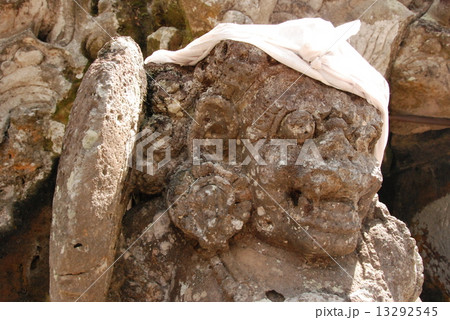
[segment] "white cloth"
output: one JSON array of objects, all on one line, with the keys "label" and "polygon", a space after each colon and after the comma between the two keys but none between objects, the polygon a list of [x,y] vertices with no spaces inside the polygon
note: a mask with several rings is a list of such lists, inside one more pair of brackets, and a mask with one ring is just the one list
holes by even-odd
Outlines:
[{"label": "white cloth", "polygon": [[222,40],[233,40],[251,44],[261,49],[273,58],[289,67],[323,83],[341,90],[353,93],[364,98],[381,111],[383,121],[382,134],[375,147],[374,154],[380,165],[382,161],[385,147],[387,143],[389,126],[388,119],[389,86],[383,76],[368,63],[346,40],[359,31],[361,25],[359,19],[336,27],[329,22],[319,18],[306,18],[288,21],[277,25],[241,25],[229,23],[220,24],[206,34],[193,41],[183,49],[176,51],[158,50],[145,59],[145,63],[173,63],[181,65],[194,65],[207,56],[212,49]]}]

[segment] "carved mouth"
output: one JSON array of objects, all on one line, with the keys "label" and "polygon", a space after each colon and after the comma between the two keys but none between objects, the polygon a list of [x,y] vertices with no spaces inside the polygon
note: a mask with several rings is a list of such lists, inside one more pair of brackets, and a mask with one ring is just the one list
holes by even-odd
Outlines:
[{"label": "carved mouth", "polygon": [[357,232],[361,229],[361,220],[358,213],[350,203],[346,201],[328,201],[323,203],[319,207],[311,209],[308,213],[307,208],[298,207],[294,209],[293,208],[292,217],[307,231],[312,229],[321,232],[328,233],[341,234],[339,235],[353,234]]}]

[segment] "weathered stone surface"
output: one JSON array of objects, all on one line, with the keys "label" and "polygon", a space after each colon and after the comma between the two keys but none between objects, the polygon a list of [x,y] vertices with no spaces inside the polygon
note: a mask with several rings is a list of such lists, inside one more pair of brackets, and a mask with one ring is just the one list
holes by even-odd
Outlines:
[{"label": "weathered stone surface", "polygon": [[118,253],[123,252],[148,228],[147,232],[138,240],[137,245],[132,246],[116,264],[109,294],[109,300],[118,301],[167,301],[172,299],[169,295],[173,285],[173,278],[179,265],[177,262],[187,241],[175,228],[167,215],[165,201],[162,197],[155,197],[154,201],[133,207],[125,215],[123,220],[121,236],[118,248]]},{"label": "weathered stone surface", "polygon": [[[50,209],[44,210],[38,204],[39,195],[53,193],[54,183],[45,183],[50,179],[56,178],[50,173],[61,152],[62,140],[68,115],[89,57],[95,58],[98,50],[110,38],[104,31],[113,35],[118,26],[111,0],[101,1],[95,11],[94,1],[84,0],[77,1],[83,8],[76,5],[74,1],[48,0],[27,0],[23,1],[0,1],[0,161],[2,165],[0,172],[0,236],[5,243],[2,258],[3,270],[9,270],[8,275],[0,277],[0,287],[12,290],[5,298],[28,300],[44,299],[48,292],[48,263],[33,263],[33,278],[29,278],[27,269],[35,256],[31,253],[37,250],[33,243],[39,240],[40,261],[48,261],[48,242],[50,227],[46,222],[49,218],[48,213]],[[101,28],[96,24],[88,14],[94,11]],[[21,267],[24,271],[10,272]],[[32,279],[42,278],[41,283]],[[36,205],[30,205],[30,201],[35,201]]]},{"label": "weathered stone surface", "polygon": [[[381,119],[378,111],[361,98],[339,91],[306,77],[299,79],[296,85],[281,95],[298,76],[296,72],[276,62],[260,50],[248,44],[225,41],[220,43],[208,57],[193,68],[148,64],[147,70],[163,88],[152,84],[150,89],[152,109],[144,127],[169,138],[173,146],[172,161],[153,175],[137,172],[138,205],[127,213],[120,248],[124,250],[148,229],[118,264],[110,294],[111,300],[184,301],[256,301],[265,299],[295,301],[313,300],[350,301],[415,301],[420,293],[422,282],[422,264],[414,241],[404,223],[391,216],[375,195],[381,184],[381,175],[372,153],[375,141],[380,137]],[[206,139],[225,139],[223,161],[211,161],[202,156],[200,165],[193,164],[193,140]],[[280,146],[266,144],[259,148],[259,154],[267,165],[258,164],[249,154],[246,145],[255,145],[261,139],[288,139],[296,145],[288,148],[287,165],[280,164]],[[313,143],[323,160],[317,159],[312,150],[306,151],[298,165],[294,162],[302,153],[302,146]],[[179,101],[176,113],[166,92]],[[236,159],[230,153],[232,139],[236,139]],[[161,149],[154,159],[161,161],[164,154]],[[214,153],[214,149],[206,149],[203,154]],[[340,267],[328,256],[334,256]],[[144,194],[154,195],[150,200]]]},{"label": "weathered stone surface", "polygon": [[53,195],[55,174],[52,174],[44,183],[40,185],[39,192],[29,197],[26,202],[20,203],[20,210],[23,216],[15,216],[16,220],[21,219],[20,228],[7,232],[9,233],[0,239],[0,276],[1,280],[0,291],[0,301],[48,301],[49,283],[49,233],[51,221],[51,202]]},{"label": "weathered stone surface", "polygon": [[[369,0],[361,1],[340,0],[338,1],[308,1],[298,0],[294,1],[282,0],[278,0],[277,4],[271,17],[271,23],[278,23],[289,20],[307,17],[320,17],[328,20],[337,25],[356,19],[361,19],[361,29],[359,33],[349,39],[349,41],[362,56],[384,76],[388,74],[390,66],[397,52],[405,30],[411,21],[414,15],[402,4],[398,1],[394,0],[382,1],[375,2]],[[330,42],[330,46],[334,45]]]},{"label": "weathered stone surface", "polygon": [[[388,174],[383,198],[388,202],[393,214],[405,221],[411,228],[412,235],[418,242],[419,250],[424,260],[425,280],[422,299],[426,301],[449,301],[449,290],[445,279],[448,266],[448,259],[434,239],[445,237],[450,231],[449,225],[442,224],[438,229],[427,218],[433,216],[445,222],[444,210],[436,211],[443,206],[436,205],[450,193],[450,185],[447,178],[449,173],[448,157],[450,156],[448,142],[450,130],[434,125],[391,121],[392,136],[391,147],[393,158],[393,166]],[[448,118],[449,85],[450,79],[448,74],[449,46],[449,18],[448,1],[412,1],[408,7],[422,17],[409,26],[400,51],[394,63],[391,78],[391,114],[405,113],[443,118]]]},{"label": "weathered stone surface", "polygon": [[252,24],[252,22],[251,18],[239,11],[235,10],[228,10],[224,15],[221,22],[228,23],[247,24]]},{"label": "weathered stone surface", "polygon": [[25,32],[0,42],[0,142],[3,146],[0,150],[0,157],[2,164],[0,171],[0,197],[2,198],[0,218],[0,234],[13,229],[15,217],[14,206],[36,192],[36,186],[49,176],[55,156],[59,155],[62,136],[64,132],[64,124],[52,119],[56,109],[56,102],[65,97],[72,85],[73,76],[63,74],[70,73],[74,68],[70,56],[63,50],[39,41],[31,32]]},{"label": "weathered stone surface", "polygon": [[224,0],[181,0],[180,3],[182,8],[186,14],[186,18],[190,29],[191,29],[193,36],[197,37],[208,31],[221,22],[249,23],[262,24],[269,23],[269,18],[276,4],[276,0]]},{"label": "weathered stone surface", "polygon": [[[88,61],[96,58],[98,50],[117,33],[131,36],[146,51],[146,37],[161,27],[176,27],[182,38],[181,46],[185,45],[195,37],[206,32],[219,22],[252,23],[275,23],[301,17],[316,16],[331,20],[336,25],[358,18],[374,2],[369,0],[341,1],[254,1],[158,0],[150,1],[78,0],[84,11],[72,1],[50,0],[25,0],[21,1],[0,1],[0,38],[1,58],[0,81],[11,71],[15,74],[12,84],[23,89],[1,93],[0,160],[3,165],[0,178],[0,232],[5,242],[1,265],[7,270],[18,270],[15,264],[30,265],[37,247],[31,245],[38,237],[41,250],[41,262],[46,249],[39,232],[45,233],[45,210],[23,204],[32,201],[34,195],[53,192],[39,182],[47,180],[61,150],[62,137],[73,100]],[[448,53],[439,34],[448,34],[448,1],[430,0],[377,1],[362,17],[362,31],[349,41],[382,72],[389,74],[398,43],[405,38],[404,31],[413,14],[421,19],[412,26],[403,44],[409,51],[400,54],[396,76],[391,78],[391,89],[399,109],[393,112],[417,112],[402,102],[417,98],[418,114],[447,116],[439,99],[448,92],[448,82],[443,73]],[[413,124],[404,125],[392,122],[394,131],[406,135],[404,140],[393,136],[391,168],[387,171],[384,196],[393,214],[409,223],[426,205],[448,194],[448,184],[444,178],[449,166],[445,164],[447,131],[434,126]],[[154,107],[163,114],[149,120],[162,131],[176,133],[177,153],[174,161],[150,179],[144,175],[138,176],[137,187],[150,193],[159,192],[167,185],[166,174],[181,165],[185,135],[184,127],[189,125],[189,119],[174,101],[161,95]],[[14,290],[7,296],[23,300],[36,298],[45,295],[35,290],[44,287],[25,277],[26,273],[8,271],[8,276],[0,276],[0,287]],[[179,83],[186,83],[181,90],[171,88],[176,99],[197,99],[188,95],[190,75],[184,73]],[[48,271],[45,264],[39,263],[32,274],[44,278]],[[8,241],[26,243],[31,242],[21,250]],[[328,299],[324,294],[307,294],[302,298],[311,297]],[[410,53],[418,61],[409,65],[406,58]],[[27,223],[33,224],[34,233],[26,231]],[[411,85],[408,69],[416,78]],[[25,107],[19,107],[19,99],[25,99]],[[17,68],[16,60],[28,66]],[[428,130],[432,131],[410,136],[410,132],[422,132]],[[435,54],[438,41],[443,48]],[[174,124],[170,120],[175,114],[178,118]],[[435,62],[441,67],[436,74]],[[425,285],[425,295],[431,291]],[[397,83],[400,94],[396,99]],[[383,41],[372,41],[377,37]],[[33,39],[29,43],[24,38]]]},{"label": "weathered stone surface", "polygon": [[450,27],[450,4],[448,1],[442,0],[434,0],[424,16],[422,17],[426,20],[431,20],[445,27]]},{"label": "weathered stone surface", "polygon": [[[114,19],[110,18],[111,6],[104,7],[97,18],[103,25],[103,31],[94,23],[88,15],[71,1],[48,0],[36,1],[2,2],[0,6],[2,15],[0,31],[0,142],[2,146],[0,154],[3,165],[0,174],[1,197],[6,200],[2,205],[0,219],[0,233],[11,230],[15,226],[13,208],[16,203],[24,200],[35,192],[34,186],[47,177],[55,160],[61,152],[62,138],[68,113],[76,90],[83,75],[83,70],[87,62],[84,52],[90,52],[94,57],[99,49],[109,38],[104,30],[114,30]],[[83,5],[87,5],[89,1],[79,1]]]},{"label": "weathered stone surface", "polygon": [[391,141],[393,157],[395,161],[395,165],[385,177],[385,185],[380,196],[389,206],[393,215],[397,216],[411,228],[412,235],[419,244],[419,250],[424,259],[425,281],[422,299],[426,301],[448,301],[448,290],[442,284],[441,275],[448,269],[448,265],[443,267],[439,248],[432,237],[442,238],[448,236],[450,228],[445,224],[440,224],[438,229],[428,222],[428,216],[435,216],[434,222],[438,224],[437,217],[445,220],[445,216],[432,208],[444,208],[434,203],[440,199],[445,199],[450,192],[450,183],[448,178],[450,171],[449,159],[450,155],[450,147],[448,143],[450,136],[450,129],[435,130],[413,135],[393,135]]},{"label": "weathered stone surface", "polygon": [[450,234],[447,232],[450,226],[450,195],[445,196],[429,204],[420,212],[415,215],[411,224],[411,231],[416,237],[420,252],[426,266],[425,275],[428,281],[426,283],[425,288],[429,293],[431,297],[434,292],[435,300],[448,301],[450,298],[450,272],[449,268],[450,260]]},{"label": "weathered stone surface", "polygon": [[51,211],[49,194],[53,194],[55,176],[51,173],[60,151],[66,118],[64,114],[66,106],[62,101],[70,98],[71,89],[75,88],[87,60],[83,58],[82,65],[67,51],[61,48],[63,38],[62,34],[69,36],[71,31],[63,25],[72,25],[69,18],[61,25],[61,14],[68,1],[24,0],[26,1],[0,1],[0,161],[2,165],[0,171],[0,238],[2,250],[0,254],[0,301],[29,300],[45,300],[48,295],[48,243]]},{"label": "weathered stone surface", "polygon": [[418,16],[420,16],[424,14],[430,7],[433,3],[434,2],[438,2],[441,0],[399,0],[399,2],[400,2],[406,6],[413,12]]},{"label": "weathered stone surface", "polygon": [[74,301],[101,276],[94,286],[82,296],[80,300],[104,300],[109,284],[110,275],[109,268],[114,258],[115,246],[120,223],[128,199],[124,183],[126,179],[128,158],[134,142],[133,137],[137,130],[139,116],[146,87],[146,79],[141,51],[130,38],[116,38],[107,44],[100,53],[98,58],[90,67],[82,82],[72,109],[64,141],[64,147],[59,165],[56,189],[53,204],[53,215],[50,245],[50,298],[54,301]]},{"label": "weathered stone surface", "polygon": [[9,1],[0,3],[1,26],[0,24],[0,38],[6,38],[13,37],[24,31],[28,30],[41,40],[51,44],[56,44],[64,48],[71,53],[77,67],[83,67],[87,62],[86,58],[82,55],[85,49],[95,58],[95,53],[92,48],[94,42],[97,52],[110,38],[108,34],[114,35],[118,25],[115,12],[112,6],[112,1],[102,1],[97,10],[96,22],[88,14],[92,11],[90,7],[92,1],[86,0],[78,0],[79,7],[74,1],[52,0],[26,0],[11,2]]},{"label": "weathered stone surface", "polygon": [[406,29],[414,17],[413,13],[397,1],[394,0],[390,1],[378,1],[368,13],[363,15],[361,28],[360,32],[355,36],[350,39],[350,43],[366,60],[382,74],[386,77],[389,74],[390,68],[398,51],[399,45],[403,38]]},{"label": "weathered stone surface", "polygon": [[5,38],[14,35],[30,28],[31,28],[35,35],[41,34],[44,32],[49,32],[54,25],[56,21],[55,22],[57,8],[56,4],[61,2],[57,0],[28,0],[24,1],[0,1],[0,38]]},{"label": "weathered stone surface", "polygon": [[[430,244],[424,235],[433,232],[425,230],[430,225],[422,222],[420,231],[415,221],[421,221],[425,218],[421,213],[428,206],[446,196],[450,191],[450,185],[448,180],[449,168],[449,129],[430,124],[393,121],[391,123],[392,135],[389,156],[392,160],[391,168],[385,171],[385,182],[381,194],[382,198],[388,205],[392,214],[406,222],[411,229],[412,236],[420,243],[419,250],[424,258],[425,281],[423,293],[421,297],[423,301],[448,301],[448,290],[442,285],[438,275],[444,274],[435,258],[441,254],[433,251],[437,247]],[[397,57],[394,62],[390,79],[391,87],[391,114],[409,114],[448,118],[449,82],[448,70],[449,44],[449,36],[448,1],[411,1],[407,7],[421,18],[409,26]],[[442,226],[436,235],[444,236],[450,232],[450,228]]]},{"label": "weathered stone surface", "polygon": [[[391,112],[399,114],[404,113],[435,117],[450,118],[450,110],[447,105],[450,100],[450,76],[449,72],[450,42],[450,25],[439,25],[428,13],[409,27],[408,34],[404,40],[402,47],[394,64],[390,81],[392,90],[390,108]],[[442,127],[432,126],[425,124],[416,124],[393,122],[391,126],[391,132],[398,134],[411,134],[424,132],[430,130],[442,129]]]},{"label": "weathered stone surface", "polygon": [[177,28],[171,27],[162,27],[147,37],[147,50],[148,56],[155,51],[160,49],[171,50],[175,50],[179,49],[182,41],[182,36],[180,32]]}]

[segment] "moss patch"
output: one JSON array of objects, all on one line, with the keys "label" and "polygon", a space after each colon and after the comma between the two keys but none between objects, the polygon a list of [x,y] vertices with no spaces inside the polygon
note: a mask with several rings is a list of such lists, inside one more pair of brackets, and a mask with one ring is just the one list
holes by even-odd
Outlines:
[{"label": "moss patch", "polygon": [[152,6],[152,14],[155,20],[155,24],[158,28],[162,26],[168,26],[175,27],[180,30],[184,30],[187,28],[186,19],[183,11],[177,0],[156,0]]},{"label": "moss patch", "polygon": [[[54,120],[67,125],[71,109],[76,97],[78,89],[83,79],[78,79],[73,71],[69,68],[64,71],[64,76],[72,85],[69,91],[63,99],[57,103],[55,112],[52,116],[52,120]],[[83,71],[83,75],[85,75],[92,62],[90,60],[85,67]]]},{"label": "moss patch", "polygon": [[169,27],[175,27],[180,31],[183,38],[181,42],[183,46],[192,41],[193,39],[185,14],[178,0],[155,0],[153,1],[139,0],[118,2],[116,8],[119,25],[118,34],[132,37],[139,45],[143,53],[147,53],[147,36],[164,26]]},{"label": "moss patch", "polygon": [[132,37],[139,45],[142,51],[146,53],[146,38],[148,34],[152,33],[155,28],[154,19],[148,10],[148,5],[146,0],[134,0],[132,1],[118,1],[116,4],[117,16],[119,24],[118,32],[120,35]]},{"label": "moss patch", "polygon": [[70,113],[74,100],[75,100],[78,89],[81,83],[81,80],[77,80],[72,83],[72,84],[71,88],[68,93],[66,98],[62,100],[57,104],[55,113],[53,114],[52,119],[61,123],[66,124],[68,123]]}]

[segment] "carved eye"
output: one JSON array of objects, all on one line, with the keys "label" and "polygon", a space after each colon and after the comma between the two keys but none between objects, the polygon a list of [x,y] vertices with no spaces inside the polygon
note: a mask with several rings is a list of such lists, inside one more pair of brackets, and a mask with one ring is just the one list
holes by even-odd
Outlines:
[{"label": "carved eye", "polygon": [[297,143],[301,144],[305,142],[304,141],[313,137],[315,129],[315,122],[311,114],[305,111],[297,110],[288,114],[287,114],[281,122],[278,132],[279,138],[286,139],[297,139]]}]

